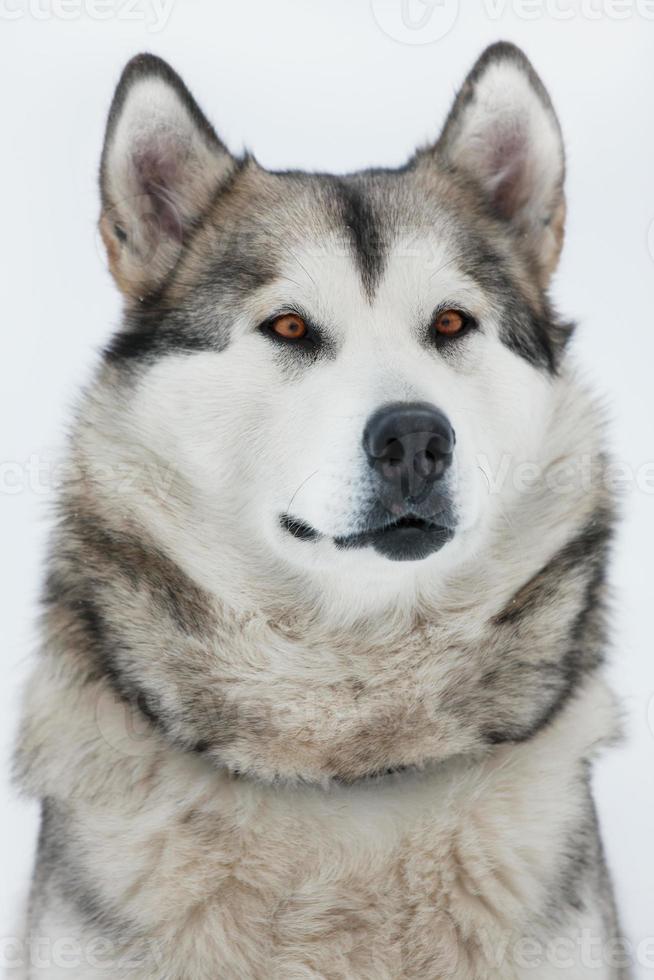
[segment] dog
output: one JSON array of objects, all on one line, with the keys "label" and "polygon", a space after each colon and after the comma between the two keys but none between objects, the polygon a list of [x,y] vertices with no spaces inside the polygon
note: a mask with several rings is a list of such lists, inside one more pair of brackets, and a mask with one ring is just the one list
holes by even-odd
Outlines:
[{"label": "dog", "polygon": [[138,55],[124,69],[110,110],[100,172],[102,239],[126,312],[77,408],[47,564],[40,654],[27,690],[16,756],[17,779],[42,804],[42,822],[24,944],[23,977],[131,980],[307,980],[311,978],[458,980],[624,980],[629,974],[590,789],[592,760],[618,734],[618,710],[600,672],[608,644],[606,571],[614,522],[601,408],[576,376],[568,345],[574,327],[556,313],[547,294],[564,233],[564,154],[560,127],[547,92],[523,52],[503,41],[484,51],[464,82],[436,143],[418,150],[406,166],[344,175],[265,171],[251,155],[231,155],[175,72],[155,55]]}]

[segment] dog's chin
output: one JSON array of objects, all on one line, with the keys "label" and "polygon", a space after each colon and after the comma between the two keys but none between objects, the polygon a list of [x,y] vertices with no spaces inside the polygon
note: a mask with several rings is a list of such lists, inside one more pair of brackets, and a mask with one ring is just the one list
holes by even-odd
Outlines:
[{"label": "dog's chin", "polygon": [[453,537],[454,531],[452,527],[439,524],[415,516],[406,516],[386,525],[359,533],[334,539],[336,546],[342,549],[360,548],[370,546],[379,554],[392,561],[419,561],[438,551]]},{"label": "dog's chin", "polygon": [[[352,534],[331,538],[339,550],[363,549],[370,546],[380,555],[392,561],[421,561],[438,551],[454,537],[454,526],[441,524],[415,516],[409,515],[383,525]],[[291,535],[300,541],[310,542],[326,537],[310,525],[297,518],[284,514],[280,519],[281,526]]]}]

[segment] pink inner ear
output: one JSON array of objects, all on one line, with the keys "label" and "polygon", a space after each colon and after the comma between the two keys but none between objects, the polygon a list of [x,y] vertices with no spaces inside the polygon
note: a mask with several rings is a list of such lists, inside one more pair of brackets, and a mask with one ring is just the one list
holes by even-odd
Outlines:
[{"label": "pink inner ear", "polygon": [[524,125],[517,120],[498,125],[488,137],[488,144],[483,151],[486,157],[485,170],[485,182],[491,193],[493,203],[500,215],[507,219],[512,218],[527,201],[529,195],[528,182],[528,167],[527,136]]},{"label": "pink inner ear", "polygon": [[132,160],[141,194],[147,195],[151,205],[147,217],[150,235],[161,234],[181,242],[183,233],[183,216],[177,203],[183,172],[180,148],[173,139],[160,138],[143,149],[134,153]]}]

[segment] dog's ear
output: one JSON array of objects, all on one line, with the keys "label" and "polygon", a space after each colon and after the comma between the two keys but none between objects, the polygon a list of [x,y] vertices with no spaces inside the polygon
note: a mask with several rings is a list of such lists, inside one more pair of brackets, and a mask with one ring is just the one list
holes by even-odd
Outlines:
[{"label": "dog's ear", "polygon": [[235,162],[217,136],[177,74],[162,59],[143,53],[132,59],[123,70],[110,110],[101,162],[100,181],[102,208],[100,230],[108,253],[110,268],[120,288],[128,297],[141,298],[159,287],[178,259],[183,243],[201,218],[217,190],[233,169]]},{"label": "dog's ear", "polygon": [[472,69],[455,100],[435,149],[447,165],[473,179],[481,189],[496,215],[512,225],[535,262],[542,285],[546,285],[557,263],[563,241],[565,202],[563,189],[564,171],[564,152],[559,124],[547,92],[525,55],[515,45],[499,42],[487,48]]}]

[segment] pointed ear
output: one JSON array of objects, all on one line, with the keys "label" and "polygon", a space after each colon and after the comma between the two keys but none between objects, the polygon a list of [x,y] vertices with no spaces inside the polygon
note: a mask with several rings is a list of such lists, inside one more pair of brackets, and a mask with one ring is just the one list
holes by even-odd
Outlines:
[{"label": "pointed ear", "polygon": [[235,162],[216,135],[178,75],[162,59],[142,53],[128,63],[120,79],[110,110],[101,162],[100,179],[102,210],[100,229],[108,253],[110,268],[119,287],[129,297],[140,298],[158,288],[175,265],[184,242],[211,202],[216,191],[234,168]]},{"label": "pointed ear", "polygon": [[501,41],[485,50],[468,76],[452,107],[435,150],[447,165],[473,179],[481,189],[495,214],[513,227],[535,262],[542,285],[546,285],[557,264],[563,241],[565,202],[563,189],[564,171],[564,152],[559,124],[547,92],[525,55],[513,45]]}]

